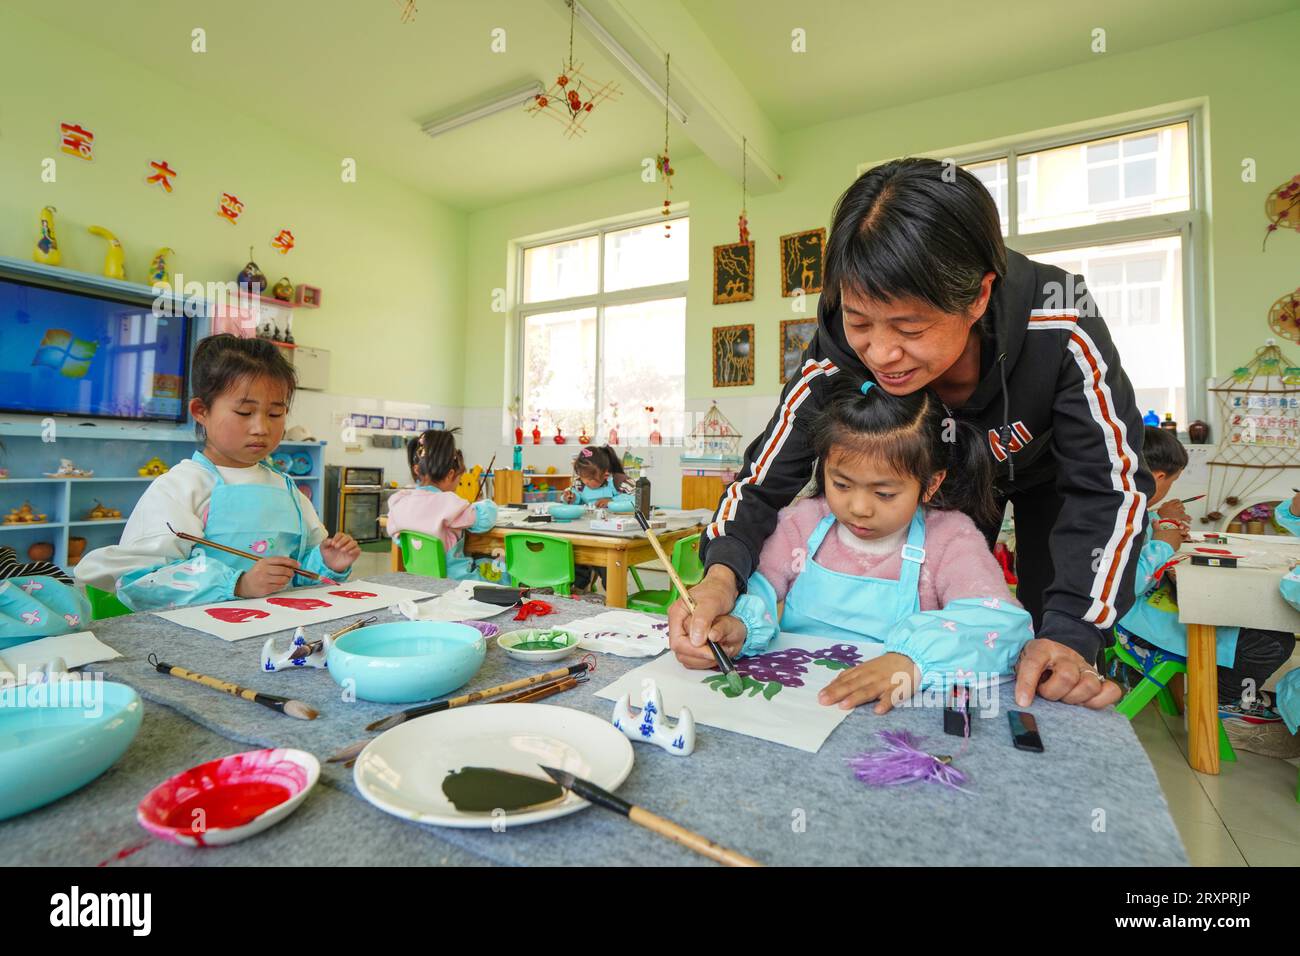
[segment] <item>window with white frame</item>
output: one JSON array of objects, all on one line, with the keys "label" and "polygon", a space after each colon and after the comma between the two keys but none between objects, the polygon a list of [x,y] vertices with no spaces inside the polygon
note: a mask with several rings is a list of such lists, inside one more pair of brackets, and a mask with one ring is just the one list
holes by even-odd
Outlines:
[{"label": "window with white frame", "polygon": [[[1116,345],[1142,411],[1171,412],[1181,425],[1206,414],[1200,386],[1207,370],[1191,304],[1196,298],[1195,274],[1198,255],[1200,201],[1194,186],[1194,115],[1172,121],[1107,131],[1062,142],[1029,141],[961,164],[983,181],[997,204],[1007,245],[1031,257],[1082,275]],[[1007,190],[1007,171],[1016,163],[1018,187],[1013,196]]]},{"label": "window with white frame", "polygon": [[611,428],[618,428],[618,445],[645,444],[656,429],[665,444],[680,443],[684,431],[685,379],[685,324],[690,219],[678,216],[666,232],[664,220],[600,229],[521,249],[519,397],[521,420],[526,433],[536,424],[548,438],[559,430],[573,442],[584,431],[601,444],[607,441]]}]

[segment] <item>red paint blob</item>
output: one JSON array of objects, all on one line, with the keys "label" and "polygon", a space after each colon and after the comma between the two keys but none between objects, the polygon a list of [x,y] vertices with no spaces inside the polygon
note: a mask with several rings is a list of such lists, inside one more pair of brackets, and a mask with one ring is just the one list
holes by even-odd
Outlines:
[{"label": "red paint blob", "polygon": [[377,597],[376,594],[368,592],[351,590],[343,590],[339,591],[330,591],[329,593],[334,596],[352,599],[364,599]]},{"label": "red paint blob", "polygon": [[205,609],[206,613],[219,620],[229,623],[244,623],[248,621],[269,617],[270,613],[252,608],[231,608],[227,607]]},{"label": "red paint blob", "polygon": [[262,814],[288,800],[293,795],[287,787],[279,783],[260,781],[225,783],[216,789],[199,793],[166,809],[161,815],[159,820],[163,825],[187,832],[194,830],[196,824],[201,828],[191,834],[200,838],[205,830],[234,828],[247,824]]},{"label": "red paint blob", "polygon": [[300,610],[309,610],[330,607],[331,603],[318,599],[310,598],[270,597],[266,602],[275,605]]}]

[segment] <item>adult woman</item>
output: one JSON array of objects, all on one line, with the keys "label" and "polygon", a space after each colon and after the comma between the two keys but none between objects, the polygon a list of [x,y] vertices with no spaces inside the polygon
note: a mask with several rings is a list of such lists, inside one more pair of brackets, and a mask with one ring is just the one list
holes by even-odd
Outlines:
[{"label": "adult woman", "polygon": [[[1011,500],[1016,520],[1018,597],[1034,618],[1036,635],[1019,660],[1016,695],[1019,706],[1028,706],[1036,689],[1044,698],[1101,708],[1119,699],[1119,688],[1102,680],[1093,666],[1104,634],[1132,603],[1133,550],[1145,520],[1145,501],[1155,486],[1140,462],[1142,422],[1114,346],[1081,278],[1005,250],[996,207],[982,184],[964,169],[933,160],[904,158],[864,172],[839,200],[827,248],[825,285],[819,309],[819,327],[765,432],[748,447],[744,467],[726,491],[707,531],[704,552],[707,576],[691,593],[698,608],[692,617],[679,600],[670,610],[670,640],[702,646],[716,619],[731,610],[781,509],[806,483],[814,466],[806,430],[835,374],[874,382],[890,394],[907,394],[928,386],[957,416],[979,427],[997,464],[996,490],[1000,501]],[[981,526],[991,541],[997,526]]]}]

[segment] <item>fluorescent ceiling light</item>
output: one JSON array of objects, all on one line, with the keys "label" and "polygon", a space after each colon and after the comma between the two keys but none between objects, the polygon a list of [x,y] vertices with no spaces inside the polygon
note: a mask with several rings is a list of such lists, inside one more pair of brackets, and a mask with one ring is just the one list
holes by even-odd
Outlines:
[{"label": "fluorescent ceiling light", "polygon": [[687,114],[673,101],[669,100],[663,87],[657,80],[650,76],[623,46],[579,3],[573,0],[577,17],[594,37],[617,62],[650,92],[661,105],[665,105],[673,117],[684,126],[687,122]]},{"label": "fluorescent ceiling light", "polygon": [[474,106],[460,108],[448,115],[422,124],[420,129],[429,136],[433,137],[503,111],[525,104],[544,91],[543,83],[535,80],[525,87]]}]

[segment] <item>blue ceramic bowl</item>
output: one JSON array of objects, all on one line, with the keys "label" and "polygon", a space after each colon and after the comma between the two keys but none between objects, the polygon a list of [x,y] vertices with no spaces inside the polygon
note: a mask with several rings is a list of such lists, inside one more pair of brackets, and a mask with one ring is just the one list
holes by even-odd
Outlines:
[{"label": "blue ceramic bowl", "polygon": [[624,499],[613,499],[608,507],[608,511],[612,513],[623,514],[630,514],[634,512],[635,508],[634,502]]},{"label": "blue ceramic bowl", "polygon": [[586,511],[585,505],[558,503],[550,505],[549,512],[553,519],[564,521],[570,521],[582,517]]},{"label": "blue ceramic bowl", "polygon": [[10,818],[52,802],[90,783],[116,762],[130,745],[141,724],[143,705],[137,693],[126,685],[109,682],[70,680],[46,684],[12,687],[0,692],[0,820]]},{"label": "blue ceramic bowl", "polygon": [[486,639],[477,628],[458,623],[403,621],[369,626],[342,636],[332,645],[328,658],[328,670],[336,682],[345,687],[350,680],[358,698],[379,703],[403,703],[427,701],[444,695],[466,684],[480,668],[486,653]]}]

